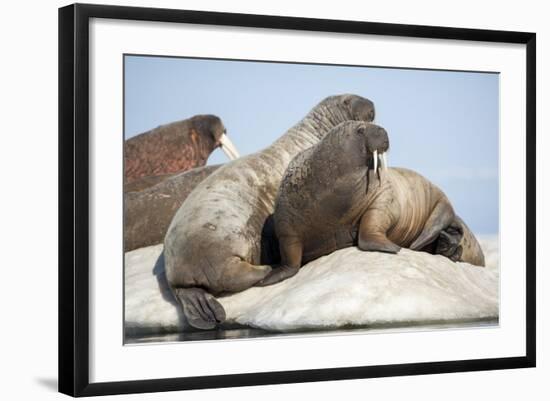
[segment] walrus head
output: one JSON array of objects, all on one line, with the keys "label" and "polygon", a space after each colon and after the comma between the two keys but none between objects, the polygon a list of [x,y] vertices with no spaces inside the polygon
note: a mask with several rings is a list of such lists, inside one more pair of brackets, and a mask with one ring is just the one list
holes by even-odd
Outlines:
[{"label": "walrus head", "polygon": [[195,121],[192,123],[198,128],[194,131],[201,133],[206,141],[214,148],[220,147],[229,158],[231,160],[237,159],[239,156],[237,149],[227,135],[227,131],[223,123],[220,118],[214,115],[201,115],[194,117]]},{"label": "walrus head", "polygon": [[366,157],[367,172],[366,176],[367,182],[367,192],[369,185],[369,171],[373,171],[373,177],[378,177],[379,183],[383,181],[385,171],[387,168],[387,159],[386,154],[389,148],[389,140],[388,135],[385,129],[377,125],[369,123],[365,124],[361,122],[356,129],[356,133],[363,138]]},{"label": "walrus head", "polygon": [[366,169],[367,189],[368,191],[369,172],[374,174],[371,179],[378,177],[382,182],[384,172],[387,168],[387,162],[386,153],[389,149],[389,140],[388,135],[385,129],[375,124],[362,121],[347,121],[334,128],[326,140],[330,142],[338,141],[339,155],[336,156],[339,160],[338,164],[344,166],[343,171],[348,171],[358,169]]},{"label": "walrus head", "polygon": [[348,108],[351,115],[351,120],[371,122],[374,121],[375,115],[375,110],[374,103],[370,100],[357,95],[349,94],[341,95],[343,104]]},{"label": "walrus head", "polygon": [[365,144],[367,156],[367,165],[369,169],[373,169],[377,174],[379,165],[383,170],[387,169],[387,160],[386,153],[389,149],[389,140],[388,135],[385,129],[375,124],[363,124],[364,126],[358,127],[358,133],[363,135],[365,139]]},{"label": "walrus head", "polygon": [[373,102],[366,98],[353,94],[342,94],[338,95],[333,95],[326,98],[317,105],[311,112],[315,116],[314,120],[324,120],[325,124],[331,125],[335,126],[342,122],[352,120],[357,121],[372,122],[375,117],[375,107]]},{"label": "walrus head", "polygon": [[351,163],[355,165],[367,166],[367,168],[378,172],[380,167],[385,170],[387,167],[386,153],[389,149],[389,140],[388,135],[385,129],[375,124],[361,121],[348,121],[338,125],[333,130],[333,135],[329,132],[329,138],[331,137],[338,140],[345,158]]}]

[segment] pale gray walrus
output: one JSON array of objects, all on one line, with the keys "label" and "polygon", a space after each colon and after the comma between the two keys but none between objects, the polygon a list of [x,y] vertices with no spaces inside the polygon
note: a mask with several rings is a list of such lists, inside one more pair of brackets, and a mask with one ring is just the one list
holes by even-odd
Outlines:
[{"label": "pale gray walrus", "polygon": [[[147,188],[137,191],[125,192],[124,197],[124,248],[125,252],[144,247],[162,243],[172,219],[181,205],[198,184],[220,167],[222,165],[207,165],[183,172],[170,175],[146,177],[152,179],[147,182],[154,182],[154,178],[159,177],[159,182]],[[138,180],[130,184],[138,183],[143,180]]]},{"label": "pale gray walrus", "polygon": [[[289,164],[277,195],[273,218],[281,255],[281,267],[272,270],[258,285],[269,285],[283,280],[297,273],[303,264],[344,247],[357,246],[362,250],[397,253],[402,246],[415,250],[448,251],[452,257],[456,251],[433,246],[443,231],[452,226],[450,233],[455,234],[457,220],[452,206],[443,192],[422,176],[410,170],[399,168],[386,169],[385,153],[389,147],[388,135],[384,129],[374,124],[350,121],[338,125],[316,145],[298,154]],[[480,265],[484,265],[483,254],[477,241],[464,224],[462,243],[462,251],[458,260]]]},{"label": "pale gray walrus", "polygon": [[231,160],[238,158],[238,152],[226,134],[226,129],[220,118],[214,115],[196,115],[190,118],[161,126],[128,139],[124,142],[124,158],[125,180],[126,185],[144,177],[157,176],[186,171],[206,164],[207,159],[216,148],[221,147]]},{"label": "pale gray walrus", "polygon": [[349,120],[372,121],[375,113],[373,104],[370,100],[354,95],[340,95],[326,98],[311,110],[302,120],[266,149],[231,162],[221,167],[196,187],[177,212],[168,230],[164,243],[164,251],[167,280],[175,296],[182,305],[184,313],[190,325],[200,329],[211,329],[225,320],[225,311],[214,296],[241,291],[253,286],[269,274],[271,266],[262,261],[262,232],[269,216],[273,212],[275,197],[287,165],[295,155],[315,144],[334,127],[340,123]]}]

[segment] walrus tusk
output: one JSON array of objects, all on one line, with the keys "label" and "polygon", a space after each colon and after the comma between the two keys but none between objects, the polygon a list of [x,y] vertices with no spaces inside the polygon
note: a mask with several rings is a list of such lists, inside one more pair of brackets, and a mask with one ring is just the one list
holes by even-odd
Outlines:
[{"label": "walrus tusk", "polygon": [[227,156],[232,160],[239,158],[239,154],[236,148],[226,134],[222,134],[220,138],[220,144],[222,149]]},{"label": "walrus tusk", "polygon": [[377,173],[378,169],[378,151],[376,150],[375,149],[373,153],[374,165],[374,173]]},{"label": "walrus tusk", "polygon": [[385,170],[387,170],[388,165],[386,153],[385,151],[383,154],[382,152],[382,168]]}]

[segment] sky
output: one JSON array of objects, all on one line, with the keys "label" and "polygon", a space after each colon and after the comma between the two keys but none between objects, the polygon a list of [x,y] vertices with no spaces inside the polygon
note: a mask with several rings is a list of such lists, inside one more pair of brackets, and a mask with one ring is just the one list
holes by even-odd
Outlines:
[{"label": "sky", "polygon": [[[215,114],[221,118],[231,139],[242,156],[265,148],[300,120],[322,99],[331,95],[351,93],[368,98],[374,102],[376,111],[375,123],[386,129],[390,137],[389,167],[404,167],[417,171],[442,189],[450,199],[456,211],[474,232],[480,234],[497,234],[499,224],[499,74],[493,73],[465,72],[355,66],[342,66],[197,59],[126,55],[125,60],[125,139],[164,124],[188,118],[197,114]],[[209,158],[208,164],[224,163],[229,160],[218,148]]]}]

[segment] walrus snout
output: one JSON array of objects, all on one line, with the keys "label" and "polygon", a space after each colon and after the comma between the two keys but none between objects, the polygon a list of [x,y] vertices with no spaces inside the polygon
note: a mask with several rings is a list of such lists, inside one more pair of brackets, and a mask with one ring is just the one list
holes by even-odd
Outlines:
[{"label": "walrus snout", "polygon": [[368,124],[366,132],[367,146],[368,150],[372,153],[376,151],[383,153],[387,151],[389,147],[389,138],[386,130],[383,128],[374,124]]},{"label": "walrus snout", "polygon": [[389,148],[389,138],[386,130],[383,128],[373,124],[368,124],[366,132],[366,141],[367,153],[370,156],[367,160],[367,164],[377,172],[379,163],[383,170],[387,169],[387,158],[386,153]]}]

